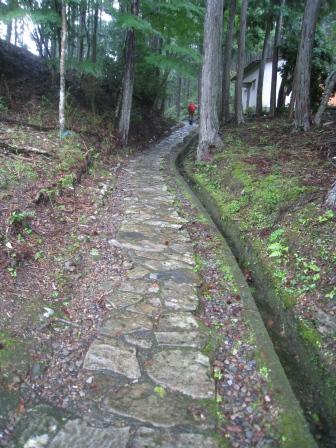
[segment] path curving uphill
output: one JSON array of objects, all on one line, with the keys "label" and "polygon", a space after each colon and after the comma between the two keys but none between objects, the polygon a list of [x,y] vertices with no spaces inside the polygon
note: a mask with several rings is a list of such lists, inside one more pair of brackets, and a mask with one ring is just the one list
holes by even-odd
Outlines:
[{"label": "path curving uphill", "polygon": [[[294,422],[289,428],[271,431],[271,421],[278,425],[280,411],[275,401],[269,395],[267,381],[261,382],[260,394],[255,393],[258,371],[255,361],[250,359],[249,345],[238,341],[239,335],[238,308],[222,309],[221,302],[227,302],[221,291],[219,301],[214,303],[214,309],[226,315],[225,325],[217,322],[220,328],[227,326],[227,331],[234,333],[225,338],[224,332],[218,335],[227,349],[213,373],[208,353],[210,333],[197,317],[201,282],[195,260],[195,243],[187,230],[188,221],[180,215],[179,192],[171,186],[172,175],[166,159],[171,153],[173,160],[192,128],[185,125],[149,150],[131,159],[123,170],[123,184],[125,208],[122,221],[115,238],[109,240],[109,244],[119,251],[127,274],[120,276],[109,275],[103,286],[108,316],[84,355],[82,369],[86,377],[87,391],[71,413],[64,413],[39,403],[30,414],[30,421],[22,425],[18,443],[9,447],[36,448],[215,448],[225,447],[280,446],[290,448],[315,447],[294,397],[286,400],[281,410]],[[270,362],[271,368],[265,372],[275,379],[275,390],[283,395],[291,394],[290,387],[284,379],[271,343],[262,341],[268,337],[263,325],[259,323],[257,345],[262,346],[263,362]],[[221,246],[227,261],[232,267],[232,278],[226,273],[227,284],[238,278],[235,294],[256,317],[258,312],[249,295],[241,273],[229,249]],[[224,409],[226,422],[219,411],[219,380],[221,380],[226,401]],[[257,424],[259,406],[267,417],[264,430]],[[247,352],[246,360],[234,358],[241,348]],[[227,373],[223,375],[219,366],[225,366]],[[276,437],[281,437],[283,444],[277,444]]]},{"label": "path curving uphill", "polygon": [[207,337],[193,314],[198,306],[197,288],[200,281],[194,270],[193,244],[183,225],[186,221],[177,214],[174,195],[169,192],[162,164],[164,155],[183,140],[190,132],[189,127],[183,127],[151,149],[131,160],[125,169],[127,180],[126,210],[116,238],[109,242],[121,251],[126,260],[127,274],[123,279],[108,279],[104,285],[109,316],[90,346],[83,361],[83,368],[87,373],[88,381],[99,384],[98,391],[92,388],[92,393],[86,396],[83,416],[67,416],[61,424],[42,418],[45,434],[40,426],[23,444],[24,447],[46,446],[50,448],[139,448],[143,447],[188,448],[216,448],[218,443],[209,435],[214,431],[215,423],[202,402],[215,399],[215,385],[212,376],[209,358],[201,350]]}]

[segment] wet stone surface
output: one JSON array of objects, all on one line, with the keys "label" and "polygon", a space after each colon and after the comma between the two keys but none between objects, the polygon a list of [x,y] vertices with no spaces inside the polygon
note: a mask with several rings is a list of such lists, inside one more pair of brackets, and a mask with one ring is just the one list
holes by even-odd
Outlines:
[{"label": "wet stone surface", "polygon": [[134,348],[112,341],[108,344],[95,341],[90,347],[90,348],[86,355],[84,362],[84,368],[92,371],[99,370],[108,370],[125,376],[130,379],[138,379],[141,375],[139,365],[136,356],[136,351]]},{"label": "wet stone surface", "polygon": [[214,394],[213,383],[210,377],[210,370],[209,359],[201,353],[196,351],[169,350],[165,350],[156,354],[153,358],[153,362],[148,366],[147,371],[148,375],[153,379],[153,381],[168,387],[171,390],[176,390],[195,399],[213,398]]},{"label": "wet stone surface", "polygon": [[218,447],[212,438],[199,434],[195,434],[183,433],[175,434],[168,431],[156,430],[144,427],[138,430],[134,439],[131,445],[132,448],[154,448],[158,447],[165,448],[193,448],[195,447],[210,448]]},{"label": "wet stone surface", "polygon": [[[42,446],[57,447],[144,448],[158,447],[167,448],[215,448],[218,444],[207,434],[214,429],[213,418],[199,399],[215,399],[215,387],[208,357],[202,354],[200,350],[206,341],[206,336],[200,328],[194,313],[198,305],[198,288],[200,280],[194,271],[193,244],[188,234],[181,226],[187,221],[180,217],[174,204],[175,197],[167,189],[167,175],[161,168],[162,161],[167,152],[183,140],[189,131],[185,126],[148,151],[130,160],[124,174],[127,176],[126,206],[123,220],[115,238],[107,242],[121,252],[125,260],[126,275],[119,278],[107,278],[103,286],[108,317],[83,357],[83,371],[88,375],[88,390],[85,397],[84,415],[80,418],[69,420]],[[95,414],[90,410],[97,408],[100,413]],[[100,384],[98,379],[104,377],[104,382]],[[124,422],[116,426],[115,420]],[[104,415],[104,423],[99,416]]]},{"label": "wet stone surface", "polygon": [[111,427],[107,428],[96,428],[89,426],[86,422],[79,420],[72,420],[68,421],[63,429],[54,438],[49,445],[49,448],[61,448],[65,447],[80,448],[90,448],[94,447],[105,448],[126,448],[129,437],[130,427],[118,428]]}]

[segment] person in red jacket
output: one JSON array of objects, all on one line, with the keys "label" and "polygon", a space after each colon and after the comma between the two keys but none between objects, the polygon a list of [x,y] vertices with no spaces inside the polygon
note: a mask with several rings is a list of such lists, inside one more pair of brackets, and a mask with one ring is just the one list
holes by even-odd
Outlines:
[{"label": "person in red jacket", "polygon": [[188,105],[189,119],[189,124],[192,125],[193,123],[194,118],[194,114],[196,110],[197,106],[192,102],[191,101]]}]

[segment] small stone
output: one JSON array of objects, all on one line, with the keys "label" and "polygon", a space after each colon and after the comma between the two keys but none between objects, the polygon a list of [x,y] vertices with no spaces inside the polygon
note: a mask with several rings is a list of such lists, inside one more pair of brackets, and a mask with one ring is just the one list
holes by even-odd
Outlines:
[{"label": "small stone", "polygon": [[42,369],[40,364],[38,363],[34,363],[32,366],[30,374],[31,379],[34,380],[38,378],[42,373]]},{"label": "small stone", "polygon": [[155,297],[156,298],[152,298],[148,299],[148,302],[152,305],[156,307],[161,307],[161,303],[160,299]]}]

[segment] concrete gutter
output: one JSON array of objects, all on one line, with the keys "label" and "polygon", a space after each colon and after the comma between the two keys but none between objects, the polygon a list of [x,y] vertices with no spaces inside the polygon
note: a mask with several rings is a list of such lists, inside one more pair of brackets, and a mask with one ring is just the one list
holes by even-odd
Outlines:
[{"label": "concrete gutter", "polygon": [[310,430],[299,403],[293,391],[266,329],[249,287],[241,270],[232,252],[222,234],[223,233],[218,222],[212,218],[212,213],[217,207],[213,200],[207,192],[199,189],[193,190],[182,175],[180,168],[186,156],[197,141],[198,136],[196,128],[186,138],[182,144],[177,146],[168,156],[168,162],[171,170],[181,188],[192,200],[194,204],[203,214],[208,221],[215,229],[222,242],[222,248],[223,256],[230,267],[240,292],[241,299],[244,306],[244,318],[254,334],[257,348],[265,365],[270,369],[269,376],[273,391],[280,404],[282,412],[281,419],[282,423],[279,429],[282,434],[281,446],[288,448],[318,448]]}]

